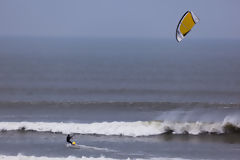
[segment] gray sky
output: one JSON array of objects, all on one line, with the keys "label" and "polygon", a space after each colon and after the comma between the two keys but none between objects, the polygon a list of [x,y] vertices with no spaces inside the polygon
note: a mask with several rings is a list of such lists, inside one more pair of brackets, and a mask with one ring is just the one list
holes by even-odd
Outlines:
[{"label": "gray sky", "polygon": [[138,37],[171,38],[175,36],[175,32],[178,22],[184,13],[188,10],[194,11],[201,20],[194,28],[191,34],[192,38],[240,38],[240,23],[239,16],[240,0],[37,0],[0,0],[0,36],[16,36],[64,36],[87,37]]}]

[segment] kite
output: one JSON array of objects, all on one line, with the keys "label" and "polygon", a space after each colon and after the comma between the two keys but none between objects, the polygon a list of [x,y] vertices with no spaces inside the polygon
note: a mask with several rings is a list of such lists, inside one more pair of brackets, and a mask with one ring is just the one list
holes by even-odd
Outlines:
[{"label": "kite", "polygon": [[176,30],[176,40],[179,42],[188,34],[197,22],[199,22],[199,18],[191,11],[187,11],[183,16],[179,22]]}]

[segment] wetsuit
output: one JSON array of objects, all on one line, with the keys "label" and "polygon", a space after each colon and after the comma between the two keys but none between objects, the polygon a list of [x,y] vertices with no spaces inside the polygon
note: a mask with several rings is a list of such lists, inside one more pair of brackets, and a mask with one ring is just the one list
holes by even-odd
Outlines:
[{"label": "wetsuit", "polygon": [[68,133],[66,140],[68,143],[72,144],[71,138],[74,136],[70,136]]}]

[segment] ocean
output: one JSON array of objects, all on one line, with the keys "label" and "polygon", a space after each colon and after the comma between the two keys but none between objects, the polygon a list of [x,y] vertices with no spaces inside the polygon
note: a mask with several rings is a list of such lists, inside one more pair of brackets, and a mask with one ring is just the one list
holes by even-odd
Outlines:
[{"label": "ocean", "polygon": [[[72,160],[120,160],[124,159],[153,160],[240,160],[240,40],[228,39],[186,39],[179,44],[173,39],[107,38],[62,38],[32,37],[0,37],[0,159],[45,160],[67,159]],[[66,134],[74,134],[73,140],[81,147],[79,149],[66,147]]]}]

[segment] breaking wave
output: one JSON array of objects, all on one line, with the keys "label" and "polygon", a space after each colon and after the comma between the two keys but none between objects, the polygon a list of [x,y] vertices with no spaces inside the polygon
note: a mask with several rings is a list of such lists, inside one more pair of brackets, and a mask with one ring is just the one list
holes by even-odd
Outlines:
[{"label": "breaking wave", "polygon": [[28,131],[47,132],[67,134],[71,133],[84,134],[110,135],[129,136],[135,137],[140,136],[150,136],[164,134],[168,133],[175,134],[186,134],[197,135],[205,133],[215,134],[219,134],[240,133],[240,121],[238,117],[230,116],[225,117],[223,122],[215,122],[211,123],[205,122],[182,122],[160,121],[147,121],[125,122],[110,122],[88,123],[67,123],[59,122],[61,123],[55,122],[0,122],[0,131],[10,131],[14,130],[19,131]]},{"label": "breaking wave", "polygon": [[[49,157],[43,156],[39,157],[33,156],[27,156],[20,154],[16,155],[18,156],[10,156],[4,155],[0,155],[0,160],[10,160],[8,159],[15,160],[121,160],[119,159],[107,158],[102,156],[100,157],[94,158],[96,157],[76,157],[72,156],[64,157]],[[189,159],[177,158],[171,158],[157,157],[159,158],[155,158],[145,159],[148,160],[187,160]],[[137,159],[134,158],[134,160],[144,160],[144,159],[137,158]],[[127,160],[131,160],[129,157]]]}]

